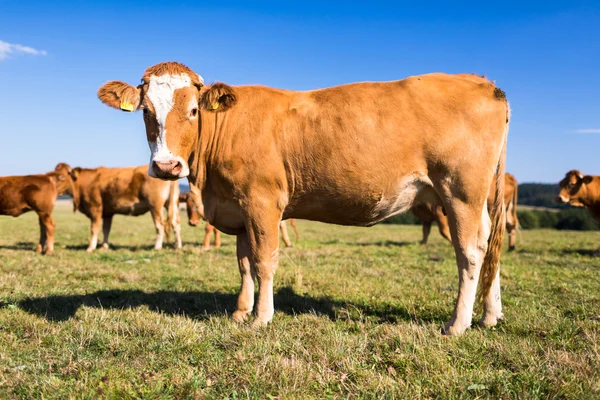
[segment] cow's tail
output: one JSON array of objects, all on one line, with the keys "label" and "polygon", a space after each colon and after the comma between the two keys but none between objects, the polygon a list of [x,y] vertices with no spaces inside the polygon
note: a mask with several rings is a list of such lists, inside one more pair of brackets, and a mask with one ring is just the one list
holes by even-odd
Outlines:
[{"label": "cow's tail", "polygon": [[176,220],[179,216],[179,204],[180,196],[179,181],[171,181],[170,184],[169,196],[166,203],[167,205],[167,220],[164,228],[165,232],[166,240],[169,241],[172,226]]},{"label": "cow's tail", "polygon": [[491,288],[499,269],[500,259],[506,224],[504,200],[504,183],[507,139],[509,126],[510,112],[508,102],[506,102],[506,126],[504,131],[502,148],[499,160],[498,159],[495,179],[496,185],[493,205],[491,211],[491,232],[488,241],[488,246],[481,269],[479,280],[477,296],[477,302],[481,304],[489,294]]},{"label": "cow's tail", "polygon": [[288,220],[294,231],[295,236],[295,240],[296,242],[298,241],[300,236],[299,235],[299,231],[298,233],[297,227],[296,220],[292,218]]}]

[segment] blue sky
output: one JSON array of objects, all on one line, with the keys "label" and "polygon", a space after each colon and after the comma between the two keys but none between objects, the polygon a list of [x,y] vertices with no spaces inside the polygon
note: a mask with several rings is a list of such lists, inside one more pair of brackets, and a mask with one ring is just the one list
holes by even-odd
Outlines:
[{"label": "blue sky", "polygon": [[358,81],[400,79],[406,76],[436,71],[484,73],[508,94],[513,113],[509,142],[507,168],[521,182],[558,182],[569,169],[577,168],[588,174],[600,174],[600,2],[565,1],[561,2],[349,2],[319,1],[285,2],[247,1],[167,3],[154,1],[87,2],[41,1],[0,2],[0,69],[0,175],[37,173],[51,170],[59,160],[75,166],[123,166],[147,163],[149,154],[141,115],[122,113],[100,104],[95,92],[105,81],[119,79],[136,85],[147,67],[161,61],[181,61],[203,76],[208,83],[218,80],[231,84],[259,84],[290,89],[305,90]]}]

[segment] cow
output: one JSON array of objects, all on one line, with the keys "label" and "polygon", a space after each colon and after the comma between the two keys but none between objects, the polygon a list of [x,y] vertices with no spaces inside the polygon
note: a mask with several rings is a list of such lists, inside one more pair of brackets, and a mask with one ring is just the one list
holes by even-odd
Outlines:
[{"label": "cow", "polygon": [[[193,227],[197,226],[202,218],[192,198],[192,192],[190,191],[180,195],[179,202],[186,204],[186,209],[188,217],[188,224]],[[205,234],[202,247],[202,250],[206,251],[210,250],[210,236],[214,231],[215,241],[215,247],[219,249],[221,244],[220,235],[220,231],[214,228],[210,223],[206,222],[205,225]],[[288,248],[293,246],[288,234],[285,220],[281,221],[279,226],[283,241]],[[295,233],[296,241],[299,237],[296,221],[294,219],[290,219],[289,221]]]},{"label": "cow", "polygon": [[[415,201],[442,205],[448,214],[458,268],[459,286],[454,311],[443,332],[457,336],[471,326],[475,300],[484,304],[480,325],[493,326],[502,316],[499,277],[499,262],[504,232],[504,185],[498,184],[490,217],[486,206],[487,196],[494,176],[504,176],[510,110],[505,93],[486,78],[470,74],[432,73],[389,82],[364,82],[302,92],[259,86],[232,86],[219,82],[206,86],[200,75],[181,63],[167,62],[147,68],[138,87],[117,80],[106,83],[98,91],[98,98],[108,106],[125,111],[143,110],[147,139],[150,149],[149,175],[172,181],[185,177],[201,191],[206,220],[224,233],[237,235],[237,253],[242,285],[232,319],[243,323],[254,309],[254,326],[269,324],[274,314],[273,281],[278,262],[278,227],[281,220],[298,218],[343,225],[371,226],[393,215],[407,211]],[[254,302],[254,277],[259,286],[256,306]]]},{"label": "cow", "polygon": [[[176,240],[176,248],[181,249],[180,220],[178,204],[179,188],[177,181],[167,182],[148,175],[146,166],[113,168],[100,167],[96,168],[73,168],[70,173],[72,189],[67,192],[73,199],[73,212],[79,211],[88,217],[91,222],[91,238],[86,252],[92,252],[96,249],[101,224],[103,231],[103,240],[101,246],[105,249],[109,249],[109,236],[114,214],[138,216],[150,211],[157,233],[154,249],[162,249],[165,233],[168,239],[170,225],[172,225]],[[162,209],[167,208],[167,222],[163,220]]]},{"label": "cow", "polygon": [[54,245],[55,223],[52,214],[57,197],[66,193],[69,189],[69,182],[68,177],[70,169],[67,164],[59,163],[52,172],[37,175],[15,176],[0,177],[0,215],[5,215],[16,217],[33,210],[37,213],[40,229],[40,238],[34,252],[49,255],[54,253]]},{"label": "cow", "polygon": [[[578,170],[570,170],[559,183],[559,193],[556,199],[557,202],[563,204],[569,204],[576,207],[583,207],[587,209],[595,221],[600,223],[600,176],[584,175]],[[595,256],[600,256],[600,247],[592,254]]]},{"label": "cow", "polygon": [[[516,179],[512,174],[505,173],[504,199],[506,222],[506,229],[509,239],[509,251],[513,251],[516,247],[516,238],[518,226],[517,209],[518,183]],[[427,244],[431,223],[435,221],[437,223],[440,234],[447,240],[452,243],[449,227],[448,220],[444,213],[442,208],[429,204],[416,204],[411,207],[411,212],[422,221],[423,227],[423,237],[420,243],[423,245]],[[494,191],[495,183],[493,182],[491,190],[488,196],[488,211],[493,207]]]}]

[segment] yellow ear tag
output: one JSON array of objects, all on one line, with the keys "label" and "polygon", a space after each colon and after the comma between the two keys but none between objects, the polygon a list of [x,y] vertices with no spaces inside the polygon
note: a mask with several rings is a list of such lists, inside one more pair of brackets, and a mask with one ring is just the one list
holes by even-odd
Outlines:
[{"label": "yellow ear tag", "polygon": [[209,108],[209,110],[217,110],[219,107],[219,102],[216,102],[212,104]]},{"label": "yellow ear tag", "polygon": [[134,110],[133,104],[127,101],[123,101],[120,105],[120,109],[123,111],[129,112],[133,112]]}]

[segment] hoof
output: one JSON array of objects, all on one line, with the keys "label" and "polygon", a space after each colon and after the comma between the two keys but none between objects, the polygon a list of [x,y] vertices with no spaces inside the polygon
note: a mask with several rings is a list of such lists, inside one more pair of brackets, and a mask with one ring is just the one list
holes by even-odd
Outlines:
[{"label": "hoof", "polygon": [[53,255],[54,254],[54,250],[48,250],[43,254],[47,256],[49,255]]},{"label": "hoof", "polygon": [[451,321],[446,324],[446,325],[442,333],[445,335],[452,336],[459,336],[463,334],[466,330],[470,328],[470,325],[462,324],[458,323],[458,321]]},{"label": "hoof", "polygon": [[101,247],[102,249],[107,250],[109,249],[109,244],[107,243],[103,243]]},{"label": "hoof", "polygon": [[247,312],[239,310],[236,310],[232,315],[232,319],[237,323],[241,323],[239,324],[246,322],[251,311],[247,311]]},{"label": "hoof", "polygon": [[503,314],[501,313],[499,314],[484,314],[482,318],[479,320],[478,325],[482,327],[492,327],[497,325],[499,321],[503,320]]},{"label": "hoof", "polygon": [[90,247],[89,246],[86,250],[87,253],[92,253],[95,249]]},{"label": "hoof", "polygon": [[261,329],[267,326],[271,321],[264,321],[257,318],[253,321],[251,326],[252,326],[253,329]]},{"label": "hoof", "polygon": [[205,252],[210,251],[210,247],[203,247],[205,246],[201,247],[201,251]]},{"label": "hoof", "polygon": [[35,249],[35,252],[39,254],[42,253],[43,249],[41,245],[39,243]]}]

